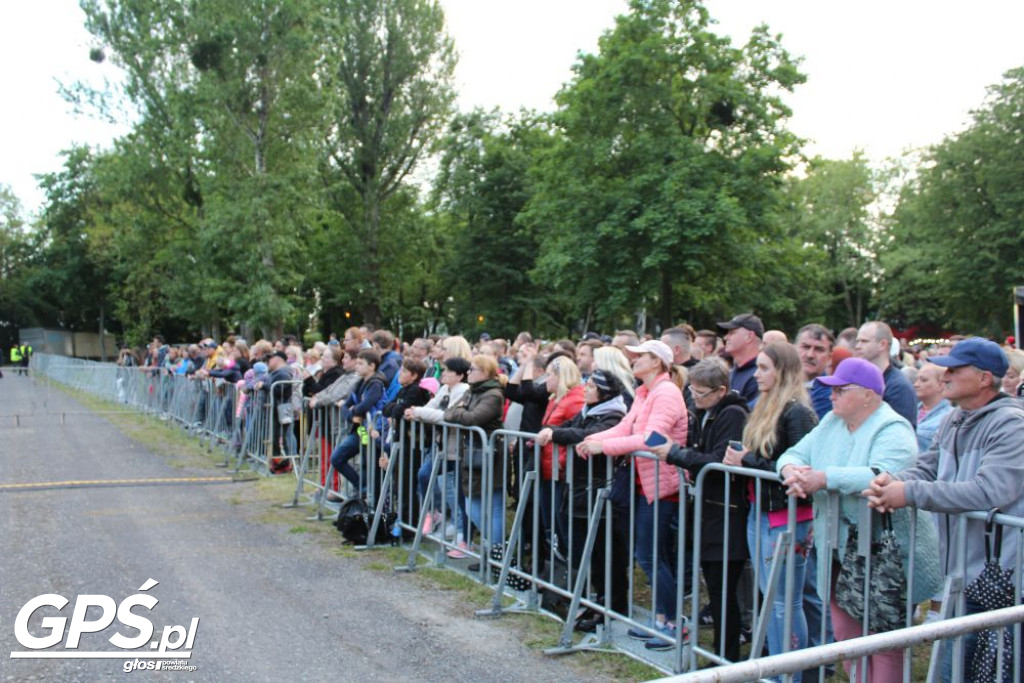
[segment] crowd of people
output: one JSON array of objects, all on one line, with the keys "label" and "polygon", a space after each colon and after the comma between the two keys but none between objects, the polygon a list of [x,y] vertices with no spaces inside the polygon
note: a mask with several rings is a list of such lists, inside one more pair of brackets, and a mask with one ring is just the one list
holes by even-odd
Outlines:
[{"label": "crowd of people", "polygon": [[[762,592],[783,531],[793,532],[795,591],[776,591],[769,613],[766,650],[773,654],[836,639],[859,637],[862,623],[835,601],[834,585],[860,500],[889,515],[902,552],[914,551],[913,602],[937,598],[943,576],[952,572],[954,515],[982,509],[1024,517],[1024,351],[978,337],[959,337],[921,349],[898,343],[886,322],[874,321],[836,333],[817,323],[804,326],[791,338],[781,330],[766,330],[756,314],[742,313],[708,331],[681,324],[655,338],[624,329],[606,337],[589,331],[581,340],[542,341],[523,331],[513,340],[433,335],[402,343],[389,331],[357,326],[305,350],[294,337],[250,344],[238,337],[170,347],[157,335],[144,353],[122,352],[121,364],[234,384],[242,391],[274,386],[280,413],[275,421],[273,473],[290,471],[294,422],[306,397],[310,407],[336,405],[348,430],[329,446],[331,462],[356,496],[365,492],[367,472],[351,463],[368,443],[398,443],[411,422],[481,428],[488,435],[501,428],[535,435],[541,524],[547,544],[579,561],[593,489],[611,485],[612,514],[601,522],[591,568],[599,602],[618,612],[625,611],[629,534],[635,543],[633,557],[657,595],[650,625],[629,632],[652,650],[671,648],[683,622],[676,609],[679,572],[689,572],[691,562],[675,563],[679,501],[705,465],[717,463],[772,474],[756,486],[741,476],[708,477],[702,490],[704,510],[698,551],[711,605],[701,617],[713,626],[715,650],[728,660],[739,660],[741,643],[750,636],[743,576],[757,565]],[[492,452],[493,463],[479,463],[485,449],[452,436],[406,461],[402,475],[425,508],[424,534],[445,528],[456,539],[450,557],[466,556],[475,536],[503,539],[508,507],[517,490],[502,453]],[[980,574],[986,560],[983,523],[971,521],[967,538],[967,584]],[[873,656],[864,675],[874,680],[900,680],[904,655],[898,650]],[[839,547],[828,554],[815,550],[826,533],[828,493],[840,495]],[[587,610],[572,616],[581,630],[593,630],[601,616]],[[1016,534],[1009,534],[1002,556],[1008,564],[1016,557]],[[969,637],[964,657],[969,675],[973,670],[975,641]],[[442,471],[430,501],[425,498],[432,471]],[[386,467],[393,451],[379,446],[379,467]],[[783,642],[786,613],[791,615],[790,642]],[[638,451],[654,454],[622,467]],[[795,499],[796,527],[792,529],[790,501]],[[611,557],[605,558],[605,538],[610,538]],[[985,609],[969,600],[968,612]]]}]

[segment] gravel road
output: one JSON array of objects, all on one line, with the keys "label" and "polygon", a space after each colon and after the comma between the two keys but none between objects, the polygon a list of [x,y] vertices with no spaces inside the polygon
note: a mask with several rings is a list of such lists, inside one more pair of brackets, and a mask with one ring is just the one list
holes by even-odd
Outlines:
[{"label": "gravel road", "polygon": [[[30,379],[7,374],[0,382],[0,658],[0,680],[92,681],[137,676],[184,681],[351,681],[550,681],[594,680],[564,659],[548,658],[522,645],[510,621],[476,620],[458,592],[427,590],[415,578],[367,568],[367,560],[337,556],[338,538],[296,532],[308,513],[298,510],[283,511],[251,494],[255,483],[196,482],[173,485],[148,484],[138,480],[226,476],[226,471],[183,465],[125,435],[103,415],[90,413],[70,396]],[[133,613],[151,618],[156,642],[166,628],[199,620],[189,660],[195,671],[124,671],[125,659],[11,659],[10,653],[30,651],[15,638],[15,620],[22,607],[35,596],[53,592],[70,600],[59,613],[54,606],[37,609],[28,623],[29,633],[42,638],[50,631],[40,623],[44,616],[72,617],[77,595],[109,596],[115,604],[137,593],[149,578],[160,583],[145,592],[160,600],[151,611],[136,606]],[[82,635],[78,651],[123,653],[108,641],[115,632],[132,638],[139,632],[115,620],[107,629]],[[121,481],[121,485],[61,487],[61,481]],[[86,612],[87,621],[98,621],[103,610],[97,605]],[[66,638],[46,651],[66,652]],[[31,488],[16,488],[17,484],[47,484]]]}]

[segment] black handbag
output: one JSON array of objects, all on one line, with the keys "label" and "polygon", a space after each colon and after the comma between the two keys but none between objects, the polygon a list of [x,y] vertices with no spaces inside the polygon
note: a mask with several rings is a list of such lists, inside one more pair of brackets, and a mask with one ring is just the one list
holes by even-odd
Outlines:
[{"label": "black handbag", "polygon": [[867,618],[869,631],[878,633],[905,628],[907,581],[899,546],[894,533],[890,514],[885,512],[882,516],[882,531],[878,540],[871,543],[870,558],[870,578],[867,577],[867,558],[858,554],[858,532],[855,526],[849,526],[846,548],[836,585],[835,598],[837,605],[857,621],[864,621],[865,590],[867,590],[871,611]]},{"label": "black handbag", "polygon": [[471,470],[481,472],[490,464],[490,452],[486,444],[480,444],[477,439],[470,437],[463,437],[462,444],[461,455],[463,466]]},{"label": "black handbag", "polygon": [[634,480],[631,474],[632,469],[630,458],[624,457],[613,458],[613,469],[609,499],[615,508],[628,509],[631,504],[631,498]]},{"label": "black handbag", "polygon": [[[987,611],[1009,607],[1014,604],[1013,569],[1004,569],[1000,564],[1003,526],[994,524],[994,517],[998,510],[993,508],[988,514],[985,529],[985,540],[986,562],[982,572],[963,591],[968,600],[981,606]],[[1013,644],[1010,629],[1004,628],[979,632],[972,660],[969,664],[973,680],[997,680],[1000,640],[1002,640],[1002,665],[1004,674],[1013,670]],[[994,553],[992,546],[994,534]]]}]

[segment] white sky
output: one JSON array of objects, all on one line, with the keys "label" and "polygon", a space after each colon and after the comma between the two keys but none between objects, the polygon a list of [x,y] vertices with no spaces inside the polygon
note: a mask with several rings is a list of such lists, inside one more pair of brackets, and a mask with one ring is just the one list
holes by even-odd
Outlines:
[{"label": "white sky", "polygon": [[[946,0],[863,0],[855,3],[832,0],[706,0],[712,16],[719,20],[718,30],[743,43],[754,25],[765,21],[792,54],[803,56],[808,82],[788,99],[794,113],[790,128],[811,141],[807,153],[843,159],[860,147],[876,162],[909,148],[931,144],[965,127],[971,110],[982,104],[986,86],[997,82],[1006,70],[1024,64],[1024,44],[1019,37],[1024,21],[1024,3],[1020,0],[976,0],[968,4]],[[0,0],[0,92],[5,93],[0,111],[0,183],[11,185],[27,210],[35,210],[43,199],[32,175],[60,169],[59,151],[75,142],[106,145],[121,129],[73,114],[57,93],[56,79],[101,78],[105,68],[88,61],[89,37],[82,26],[83,16],[75,0]],[[569,79],[577,51],[595,51],[598,37],[628,5],[624,0],[441,0],[461,56],[457,76],[461,107],[550,110],[554,93]]]}]

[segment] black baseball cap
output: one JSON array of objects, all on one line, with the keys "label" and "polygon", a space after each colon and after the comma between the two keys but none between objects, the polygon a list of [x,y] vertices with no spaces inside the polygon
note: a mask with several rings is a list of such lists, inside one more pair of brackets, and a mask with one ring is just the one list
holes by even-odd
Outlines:
[{"label": "black baseball cap", "polygon": [[764,327],[761,319],[752,313],[744,313],[736,316],[729,321],[717,323],[717,326],[723,329],[730,330],[740,328],[748,329],[756,334],[758,338],[763,338],[764,332]]}]

